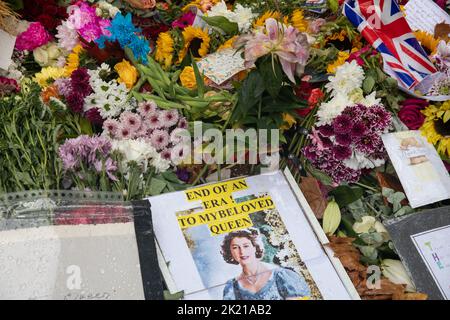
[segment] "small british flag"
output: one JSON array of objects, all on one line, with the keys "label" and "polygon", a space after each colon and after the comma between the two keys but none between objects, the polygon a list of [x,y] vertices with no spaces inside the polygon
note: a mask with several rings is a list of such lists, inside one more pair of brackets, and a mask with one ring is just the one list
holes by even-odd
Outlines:
[{"label": "small british flag", "polygon": [[382,54],[384,62],[384,68],[387,73],[398,81],[400,86],[406,89],[411,89],[419,83],[427,76],[437,72],[434,66],[412,32],[396,0],[349,0],[344,4],[343,13],[349,20],[360,32],[369,43]]}]

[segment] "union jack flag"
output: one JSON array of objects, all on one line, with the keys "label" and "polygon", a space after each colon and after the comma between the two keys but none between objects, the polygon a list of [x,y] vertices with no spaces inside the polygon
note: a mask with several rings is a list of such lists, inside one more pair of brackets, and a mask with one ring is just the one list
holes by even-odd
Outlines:
[{"label": "union jack flag", "polygon": [[438,71],[429,59],[426,53],[417,40],[400,9],[396,0],[349,0],[344,4],[343,13],[369,43],[382,54],[384,62],[384,68],[387,73],[398,81],[399,85],[407,89],[411,89],[419,83],[427,76]]}]

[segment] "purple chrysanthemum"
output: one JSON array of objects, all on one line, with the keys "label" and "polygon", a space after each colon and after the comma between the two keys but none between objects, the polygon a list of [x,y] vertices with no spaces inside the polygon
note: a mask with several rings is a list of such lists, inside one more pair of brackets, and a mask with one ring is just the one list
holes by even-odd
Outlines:
[{"label": "purple chrysanthemum", "polygon": [[352,149],[347,146],[335,145],[332,150],[333,150],[333,155],[337,160],[342,161],[347,159],[351,157],[352,155]]},{"label": "purple chrysanthemum", "polygon": [[137,114],[133,113],[129,111],[124,111],[120,116],[121,125],[125,127],[127,127],[134,132],[136,132],[140,129],[142,122],[142,118]]},{"label": "purple chrysanthemum", "polygon": [[352,142],[352,137],[350,135],[346,134],[344,135],[336,135],[335,138],[337,143],[342,146],[350,146]]},{"label": "purple chrysanthemum", "polygon": [[334,135],[334,130],[332,126],[330,125],[324,125],[317,128],[317,129],[322,136],[326,137],[330,137]]},{"label": "purple chrysanthemum", "polygon": [[92,124],[101,125],[102,125],[104,121],[100,113],[98,108],[92,108],[85,112],[85,116]]},{"label": "purple chrysanthemum", "polygon": [[367,129],[365,125],[362,121],[358,121],[353,127],[351,131],[351,134],[353,138],[357,138],[361,137],[366,133]]},{"label": "purple chrysanthemum", "polygon": [[117,120],[113,119],[107,119],[103,124],[103,130],[113,138],[118,134],[119,127],[119,123]]},{"label": "purple chrysanthemum", "polygon": [[160,116],[161,122],[163,127],[168,128],[177,125],[179,118],[179,114],[177,110],[162,110]]},{"label": "purple chrysanthemum", "polygon": [[155,102],[153,101],[145,101],[138,104],[138,110],[141,116],[146,118],[157,111],[157,106]]},{"label": "purple chrysanthemum", "polygon": [[337,117],[336,117],[333,122],[333,128],[336,134],[348,134],[352,129],[353,125],[352,118],[346,115],[341,115]]},{"label": "purple chrysanthemum", "polygon": [[75,92],[72,92],[67,98],[66,96],[66,101],[70,109],[75,113],[81,114],[83,112],[84,102],[84,96]]}]

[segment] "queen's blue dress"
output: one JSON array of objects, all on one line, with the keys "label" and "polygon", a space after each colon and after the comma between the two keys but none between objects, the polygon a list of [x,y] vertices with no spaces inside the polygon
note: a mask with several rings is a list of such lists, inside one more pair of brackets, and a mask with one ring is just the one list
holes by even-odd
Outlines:
[{"label": "queen's blue dress", "polygon": [[310,289],[304,278],[295,272],[285,268],[278,267],[274,269],[273,268],[271,276],[268,281],[258,292],[254,293],[242,287],[236,279],[232,279],[226,282],[223,294],[224,300],[284,300],[288,298],[295,298],[310,297],[311,293]]}]

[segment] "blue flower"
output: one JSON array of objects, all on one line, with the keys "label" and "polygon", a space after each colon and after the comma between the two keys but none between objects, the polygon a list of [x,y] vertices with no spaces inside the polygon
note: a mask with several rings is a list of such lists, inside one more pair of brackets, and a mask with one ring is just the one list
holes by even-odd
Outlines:
[{"label": "blue flower", "polygon": [[134,37],[132,41],[126,46],[131,49],[133,53],[136,58],[141,60],[144,64],[148,62],[148,57],[147,57],[150,52],[150,47],[148,41],[143,38],[138,37]]},{"label": "blue flower", "polygon": [[112,34],[109,36],[103,36],[95,41],[102,50],[105,46],[105,41],[113,42],[117,41],[123,49],[127,47],[131,49],[135,57],[142,60],[142,62],[147,63],[148,61],[147,56],[150,52],[150,46],[148,42],[144,37],[140,35],[141,29],[134,26],[132,22],[132,18],[130,12],[125,16],[118,12],[110,24],[112,25],[106,28]]}]

